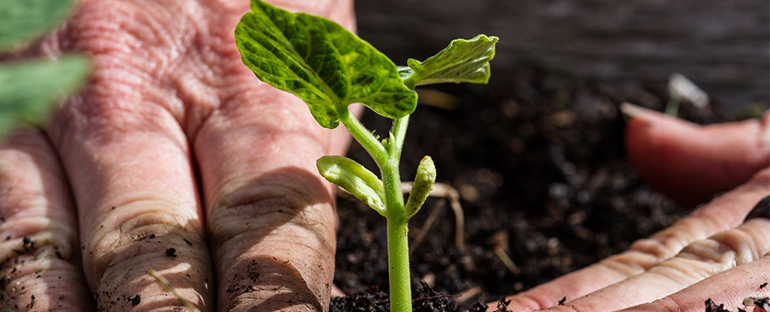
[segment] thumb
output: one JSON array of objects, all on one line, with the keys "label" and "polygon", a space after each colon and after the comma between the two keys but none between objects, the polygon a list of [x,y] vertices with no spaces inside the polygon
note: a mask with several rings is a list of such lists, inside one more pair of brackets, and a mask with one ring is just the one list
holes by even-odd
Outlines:
[{"label": "thumb", "polygon": [[621,106],[621,110],[631,118],[626,129],[626,148],[631,162],[643,178],[656,188],[664,192],[680,204],[691,206],[704,202],[717,193],[729,190],[748,180],[753,174],[770,165],[770,112],[766,112],[761,120],[750,120],[739,122],[701,126],[654,111],[626,103]]}]

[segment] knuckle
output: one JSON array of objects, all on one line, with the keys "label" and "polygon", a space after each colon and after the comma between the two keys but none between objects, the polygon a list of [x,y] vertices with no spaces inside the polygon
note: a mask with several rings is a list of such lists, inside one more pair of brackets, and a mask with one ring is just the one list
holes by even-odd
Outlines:
[{"label": "knuckle", "polygon": [[659,240],[651,238],[647,238],[645,239],[641,239],[636,241],[630,246],[630,250],[644,254],[653,257],[656,261],[660,261],[670,257],[671,252],[670,250],[671,248]]},{"label": "knuckle", "polygon": [[252,186],[246,186],[222,197],[215,206],[211,209],[209,227],[215,241],[221,242],[226,241],[242,233],[252,233],[257,232],[261,235],[267,235],[277,227],[283,225],[295,226],[311,230],[329,227],[336,228],[336,220],[330,198],[326,189],[317,178],[277,176],[269,178],[269,182]]},{"label": "knuckle", "polygon": [[183,217],[173,215],[161,210],[148,209],[138,211],[127,217],[116,227],[112,228],[100,226],[89,235],[91,239],[83,248],[84,259],[93,264],[99,277],[109,268],[122,263],[130,263],[136,258],[160,258],[165,257],[165,252],[170,246],[178,250],[193,250],[193,246],[203,246],[202,238],[190,234],[196,232],[194,223],[185,222]]},{"label": "knuckle", "polygon": [[707,239],[698,241],[691,244],[684,248],[677,257],[684,259],[692,260],[706,264],[724,265],[733,266],[739,265],[759,259],[763,254],[767,252],[768,247],[766,242],[766,237],[770,231],[770,223],[766,220],[754,219],[737,228],[722,232],[714,235]]}]

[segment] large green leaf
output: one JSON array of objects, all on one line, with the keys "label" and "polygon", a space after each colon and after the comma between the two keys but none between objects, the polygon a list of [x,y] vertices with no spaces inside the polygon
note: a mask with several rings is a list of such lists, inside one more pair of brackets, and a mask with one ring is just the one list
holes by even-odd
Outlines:
[{"label": "large green leaf", "polygon": [[76,91],[84,82],[90,71],[90,62],[85,58],[77,56],[66,56],[55,62],[46,60],[33,60],[15,63],[0,65],[0,136],[2,136],[13,127],[23,122],[38,123],[44,119],[52,106],[59,100]]},{"label": "large green leaf", "polygon": [[258,0],[251,0],[251,11],[244,15],[235,30],[235,38],[244,63],[263,81],[278,89],[292,93],[306,102],[318,123],[327,128],[334,128],[338,125],[337,106],[355,103],[362,103],[381,115],[394,119],[402,117],[413,112],[416,106],[417,94],[403,84],[394,64],[386,56],[358,37],[330,20],[302,13],[292,13]]},{"label": "large green leaf", "polygon": [[407,63],[412,72],[401,69],[401,75],[416,85],[422,85],[440,83],[487,83],[490,76],[490,67],[489,62],[494,58],[495,50],[495,45],[499,38],[494,36],[479,35],[471,39],[455,39],[445,48],[435,55],[421,62],[410,58]]},{"label": "large green leaf", "polygon": [[75,4],[76,0],[0,0],[0,52],[4,52],[10,50],[23,47],[26,44],[44,35],[56,27],[68,16]]}]

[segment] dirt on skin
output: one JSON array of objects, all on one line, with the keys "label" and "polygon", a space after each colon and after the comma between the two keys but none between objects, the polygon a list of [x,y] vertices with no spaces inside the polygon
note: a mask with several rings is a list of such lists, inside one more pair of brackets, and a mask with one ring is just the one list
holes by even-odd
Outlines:
[{"label": "dirt on skin", "polygon": [[[676,205],[644,183],[627,161],[623,145],[625,120],[618,108],[624,100],[662,112],[668,100],[666,81],[617,84],[603,84],[527,67],[507,73],[496,72],[490,85],[443,85],[420,94],[421,103],[412,117],[402,157],[402,180],[411,181],[421,157],[429,154],[435,161],[438,174],[437,182],[447,183],[459,192],[465,217],[464,249],[455,245],[455,217],[446,202],[432,197],[410,222],[410,237],[414,242],[434,209],[436,217],[424,240],[411,251],[413,291],[424,281],[436,292],[451,295],[460,310],[472,309],[476,302],[493,302],[588,265],[626,249],[633,240],[645,237],[671,224],[690,210]],[[338,199],[339,228],[335,283],[345,294],[355,294],[373,286],[381,290],[388,290],[386,223],[382,217],[361,203],[342,195]],[[735,120],[713,99],[709,107],[700,110],[687,103],[681,104],[679,117],[702,124]],[[361,122],[385,137],[390,126],[389,121],[367,110]],[[348,155],[376,173],[377,168],[363,149],[354,142]],[[385,301],[385,293],[365,291],[356,300]],[[345,310],[336,305],[333,311],[381,311],[376,308],[363,308],[368,303],[358,303]],[[515,266],[506,265],[500,253],[509,256]]]}]

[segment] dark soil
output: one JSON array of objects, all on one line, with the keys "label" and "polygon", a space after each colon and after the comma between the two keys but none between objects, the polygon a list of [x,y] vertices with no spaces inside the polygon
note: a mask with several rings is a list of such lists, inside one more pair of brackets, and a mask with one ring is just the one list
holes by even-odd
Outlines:
[{"label": "dark soil", "polygon": [[[465,247],[462,251],[454,245],[455,223],[452,211],[442,200],[430,199],[410,223],[410,237],[416,237],[433,209],[439,209],[436,220],[424,241],[411,252],[413,288],[425,290],[419,286],[423,280],[438,293],[451,294],[460,310],[472,309],[473,303],[497,301],[504,296],[525,290],[624,250],[633,242],[665,227],[687,213],[689,208],[679,207],[644,183],[627,161],[623,145],[625,120],[617,108],[624,100],[661,111],[668,100],[665,81],[619,85],[603,84],[531,68],[526,68],[506,73],[495,73],[490,86],[448,85],[438,87],[439,96],[421,95],[421,104],[413,115],[402,158],[402,179],[410,182],[421,158],[430,154],[436,163],[439,182],[447,183],[459,191],[465,218]],[[338,199],[339,225],[335,283],[347,295],[375,287],[384,291],[388,289],[386,225],[382,216],[356,201],[341,195]],[[680,108],[680,117],[702,124],[730,120],[719,104],[714,102],[706,109],[698,110],[684,102]],[[388,301],[385,294],[369,290],[354,298],[334,300],[334,311],[386,311],[388,306],[368,307],[365,303],[347,304],[344,300]],[[389,121],[368,111],[361,122],[385,135],[390,127]],[[347,155],[376,172],[376,167],[362,148],[354,143]],[[511,271],[494,251],[496,245],[503,248],[521,271]]]}]

